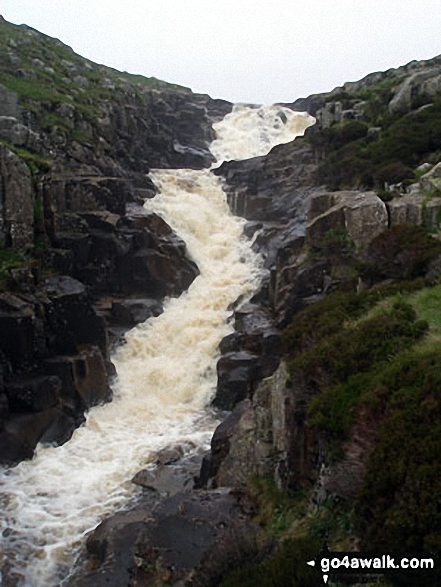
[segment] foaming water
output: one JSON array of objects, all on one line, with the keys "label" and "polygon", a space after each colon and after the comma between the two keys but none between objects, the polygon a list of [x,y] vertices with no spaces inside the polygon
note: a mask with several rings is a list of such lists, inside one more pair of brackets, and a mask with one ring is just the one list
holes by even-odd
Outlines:
[{"label": "foaming water", "polygon": [[217,136],[216,140],[211,143],[210,150],[219,162],[239,159],[244,159],[267,154],[276,145],[290,142],[297,136],[303,135],[306,129],[315,123],[315,119],[306,112],[300,113],[278,105],[253,107],[238,104],[233,107],[232,112],[221,121],[213,125]]},{"label": "foaming water", "polygon": [[[118,375],[114,388],[115,396],[111,403],[91,409],[84,425],[75,431],[71,441],[60,447],[37,447],[36,457],[0,474],[0,507],[3,512],[0,528],[3,532],[0,556],[0,567],[7,561],[17,574],[19,585],[30,587],[55,587],[68,574],[85,536],[105,516],[126,504],[138,490],[130,480],[139,469],[148,464],[159,449],[172,444],[189,442],[197,446],[208,446],[216,421],[208,408],[216,386],[216,365],[219,343],[231,330],[228,320],[232,312],[228,308],[240,297],[246,298],[255,290],[261,275],[260,259],[252,251],[249,242],[242,237],[243,221],[231,215],[219,180],[208,170],[160,170],[150,175],[161,192],[144,207],[161,215],[184,240],[189,254],[199,267],[200,274],[182,296],[166,301],[163,314],[136,327],[126,335],[127,343],[121,347],[113,358]],[[240,107],[215,127],[220,136],[211,146],[218,160],[256,155],[258,138],[251,139],[252,151],[247,153],[244,139],[237,140],[257,121],[267,120],[268,128],[260,121],[258,136],[271,137],[269,142],[264,138],[261,152],[274,144],[279,130],[279,142],[286,142],[304,131],[307,117],[287,112],[294,119],[289,122],[275,112],[279,107],[257,110]],[[281,121],[279,128],[275,126],[275,115]]]}]

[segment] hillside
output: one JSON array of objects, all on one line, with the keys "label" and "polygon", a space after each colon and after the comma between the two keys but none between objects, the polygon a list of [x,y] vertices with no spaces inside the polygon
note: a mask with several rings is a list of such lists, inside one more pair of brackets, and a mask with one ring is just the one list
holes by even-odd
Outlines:
[{"label": "hillside", "polygon": [[[439,57],[423,62],[413,62],[396,70],[372,74],[328,93],[297,100],[288,106],[315,115],[317,123],[293,143],[276,147],[269,155],[243,162],[225,162],[219,171],[225,178],[232,210],[248,219],[248,232],[258,231],[255,245],[265,254],[270,276],[254,302],[274,316],[282,332],[283,348],[279,370],[259,384],[259,376],[225,378],[218,387],[218,404],[228,406],[235,384],[247,385],[235,410],[214,434],[211,454],[203,470],[207,485],[245,487],[258,503],[258,518],[266,540],[278,543],[271,555],[231,573],[222,583],[223,587],[264,585],[268,587],[315,585],[318,577],[303,564],[325,546],[332,551],[440,553],[441,520],[437,505],[441,495],[438,481],[439,371],[439,288],[441,208],[441,61]],[[440,576],[398,573],[380,578],[356,573],[349,577],[332,574],[328,584],[438,585]],[[256,353],[256,340],[249,337],[226,345],[222,361],[240,366],[240,352]],[[240,333],[245,318],[236,318]]]},{"label": "hillside", "polygon": [[[231,210],[246,219],[245,230],[268,270],[251,302],[234,311],[234,331],[221,342],[215,405],[225,418],[214,433],[209,453],[188,462],[181,447],[166,447],[151,470],[142,470],[132,482],[141,487],[136,505],[105,520],[88,537],[77,571],[66,583],[74,587],[131,584],[180,585],[206,587],[305,587],[320,584],[322,575],[304,564],[324,550],[441,554],[440,430],[441,426],[440,366],[441,324],[441,56],[382,72],[287,105],[315,116],[317,123],[292,143],[277,146],[266,156],[224,163],[215,173],[223,177]],[[37,443],[64,444],[84,421],[88,408],[112,400],[110,351],[129,327],[161,314],[163,299],[182,294],[199,273],[183,242],[158,215],[141,210],[143,200],[154,197],[157,189],[146,175],[151,168],[207,168],[213,159],[206,146],[215,134],[210,124],[231,110],[232,105],[159,80],[122,73],[79,57],[67,46],[28,27],[0,20],[0,464],[13,465],[33,457]],[[439,568],[435,574],[355,575],[349,578],[332,574],[328,585],[403,587],[440,585]],[[18,585],[7,561],[2,568],[5,587]]]},{"label": "hillside", "polygon": [[161,312],[164,296],[178,296],[198,274],[198,268],[188,258],[184,244],[158,216],[142,211],[143,200],[154,196],[156,189],[147,174],[151,167],[207,167],[213,159],[206,146],[214,137],[211,121],[231,110],[231,104],[157,80],[119,72],[80,57],[64,44],[24,25],[18,27],[0,18],[0,300],[0,462],[14,463],[31,456],[38,441],[65,442],[84,419],[84,410],[111,397],[109,382],[115,371],[110,362],[110,347],[133,325]]}]

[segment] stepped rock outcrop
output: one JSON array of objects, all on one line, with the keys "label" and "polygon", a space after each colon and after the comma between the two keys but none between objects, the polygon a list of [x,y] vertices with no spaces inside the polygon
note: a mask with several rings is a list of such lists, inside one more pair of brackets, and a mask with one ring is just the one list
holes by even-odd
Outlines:
[{"label": "stepped rock outcrop", "polygon": [[[115,372],[109,360],[108,327],[113,341],[118,341],[125,329],[161,312],[162,298],[181,294],[198,274],[198,268],[186,257],[186,246],[156,214],[147,214],[139,205],[157,191],[146,174],[151,167],[206,167],[213,159],[206,146],[214,137],[210,122],[229,111],[232,105],[166,83],[120,73],[80,57],[67,46],[28,27],[11,25],[1,18],[0,97],[0,279],[3,288],[14,293],[1,293],[0,388],[0,462],[12,464],[32,456],[37,442],[64,443],[84,418],[83,413],[91,406],[110,399],[109,377]],[[57,277],[43,278],[48,271]]]}]

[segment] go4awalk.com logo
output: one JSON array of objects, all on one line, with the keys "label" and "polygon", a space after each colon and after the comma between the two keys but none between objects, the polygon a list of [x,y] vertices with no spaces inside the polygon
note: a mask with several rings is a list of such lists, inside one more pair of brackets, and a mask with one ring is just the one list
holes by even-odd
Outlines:
[{"label": "go4awalk.com logo", "polygon": [[357,576],[376,575],[381,575],[393,573],[429,573],[434,574],[438,566],[435,556],[425,556],[420,553],[407,555],[403,554],[398,555],[389,553],[375,554],[371,553],[351,552],[335,552],[323,551],[317,558],[306,562],[309,566],[317,568],[322,573],[324,584],[327,584],[329,579],[335,577],[342,577],[345,575]]}]

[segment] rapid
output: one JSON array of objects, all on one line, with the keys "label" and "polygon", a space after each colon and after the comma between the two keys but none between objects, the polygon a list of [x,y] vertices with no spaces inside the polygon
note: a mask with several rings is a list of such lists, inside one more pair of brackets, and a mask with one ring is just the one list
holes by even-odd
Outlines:
[{"label": "rapid", "polygon": [[[166,300],[163,314],[133,328],[126,336],[127,343],[120,347],[112,358],[117,370],[113,402],[90,409],[83,425],[75,431],[70,441],[59,447],[38,445],[35,457],[13,468],[0,470],[0,567],[7,565],[12,568],[21,587],[52,587],[62,584],[72,567],[86,536],[103,518],[128,504],[141,490],[130,481],[137,472],[151,463],[157,451],[167,446],[179,444],[195,447],[208,447],[217,419],[209,406],[216,389],[216,365],[220,340],[231,332],[232,306],[239,298],[246,301],[256,289],[262,276],[262,262],[242,233],[244,221],[231,214],[219,179],[209,170],[154,170],[150,175],[159,191],[155,198],[146,201],[145,208],[160,215],[186,243],[188,254],[198,265],[200,274],[181,297]],[[310,116],[277,106],[253,107],[237,106],[222,121],[214,125],[217,137],[210,147],[219,164],[228,159],[242,159],[266,154],[274,145],[292,140],[314,122]]]}]

